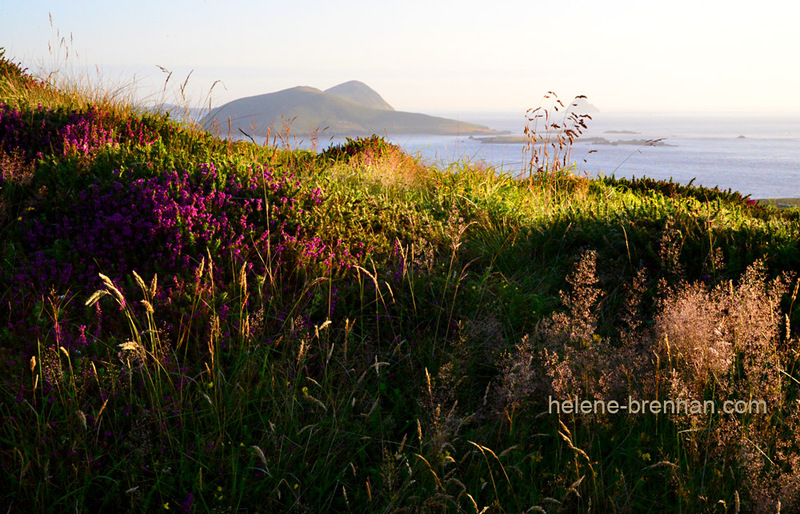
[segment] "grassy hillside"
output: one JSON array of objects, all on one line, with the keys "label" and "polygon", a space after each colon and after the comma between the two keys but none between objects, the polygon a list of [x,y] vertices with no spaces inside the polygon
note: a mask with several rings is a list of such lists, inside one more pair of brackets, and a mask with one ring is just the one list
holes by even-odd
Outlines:
[{"label": "grassy hillside", "polygon": [[[0,69],[0,506],[5,511],[351,512],[384,511],[486,512],[793,511],[800,508],[800,431],[797,311],[799,211],[759,205],[741,195],[650,180],[586,180],[554,165],[519,181],[466,162],[444,169],[426,167],[378,137],[354,140],[320,154],[226,141],[127,105],[52,89],[3,57]],[[631,408],[612,413],[611,401]],[[722,413],[725,404],[743,412]]]}]

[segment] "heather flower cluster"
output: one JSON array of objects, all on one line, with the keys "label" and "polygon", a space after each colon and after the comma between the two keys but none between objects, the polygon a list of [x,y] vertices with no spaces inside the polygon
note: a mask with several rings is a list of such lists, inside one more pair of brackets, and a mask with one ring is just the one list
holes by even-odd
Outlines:
[{"label": "heather flower cluster", "polygon": [[150,145],[159,139],[158,133],[147,126],[143,121],[135,119],[118,120],[110,113],[93,106],[84,111],[66,111],[62,109],[51,109],[40,106],[33,108],[18,108],[0,102],[0,138],[2,149],[9,153],[20,152],[26,155],[28,160],[35,160],[47,154],[68,155],[74,153],[85,155],[89,154],[100,148],[117,146],[122,143],[130,143],[136,145]]},{"label": "heather flower cluster", "polygon": [[11,154],[19,152],[25,155],[29,161],[41,156],[44,152],[49,152],[58,140],[58,130],[52,121],[52,111],[39,106],[35,108],[23,110],[0,102],[0,144],[4,151]]},{"label": "heather flower cluster", "polygon": [[86,154],[90,153],[93,149],[104,146],[114,146],[117,144],[110,127],[105,125],[102,121],[102,117],[97,116],[97,110],[93,108],[85,114],[83,113],[73,113],[70,117],[70,122],[61,129],[59,133],[63,142],[63,152],[65,156],[71,153],[79,153]]},{"label": "heather flower cluster", "polygon": [[[209,258],[229,260],[237,270],[244,265],[251,274],[264,274],[267,267],[275,267],[284,279],[291,280],[294,273],[316,270],[330,275],[351,268],[367,249],[363,244],[351,247],[340,239],[327,241],[304,226],[310,211],[323,202],[320,188],[304,190],[293,175],[277,173],[265,166],[252,167],[243,177],[234,172],[220,172],[214,164],[201,164],[195,170],[171,171],[152,177],[125,182],[118,170],[110,182],[96,183],[77,193],[72,201],[44,210],[28,209],[17,220],[24,256],[17,254],[13,273],[0,275],[9,286],[18,325],[14,331],[22,330],[23,313],[34,311],[38,299],[48,296],[51,291],[70,291],[70,295],[87,295],[103,285],[98,274],[103,273],[123,285],[132,272],[164,277],[160,295],[166,301],[175,288],[182,289],[193,282],[194,270]],[[214,278],[222,284],[227,283],[221,275]],[[225,272],[225,267],[217,267],[217,274]]]}]

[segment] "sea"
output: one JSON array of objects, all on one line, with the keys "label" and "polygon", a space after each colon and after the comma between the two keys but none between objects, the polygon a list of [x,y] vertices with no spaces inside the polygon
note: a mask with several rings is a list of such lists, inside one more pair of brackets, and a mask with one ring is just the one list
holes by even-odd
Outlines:
[{"label": "sea", "polygon": [[[739,192],[754,199],[800,198],[800,115],[714,114],[644,114],[594,113],[591,120],[586,120],[587,128],[571,147],[568,164],[573,165],[575,173],[591,177],[599,175],[632,178],[646,177]],[[464,135],[440,136],[408,135],[386,135],[387,140],[399,145],[406,152],[420,157],[424,162],[445,168],[455,162],[483,163],[512,176],[527,176],[527,167],[524,142],[490,143],[483,138]],[[524,113],[473,113],[457,117],[463,121],[481,124],[498,131],[506,131],[508,136],[523,136],[526,120]],[[342,142],[343,138],[326,138],[323,134],[317,143],[317,149]]]}]

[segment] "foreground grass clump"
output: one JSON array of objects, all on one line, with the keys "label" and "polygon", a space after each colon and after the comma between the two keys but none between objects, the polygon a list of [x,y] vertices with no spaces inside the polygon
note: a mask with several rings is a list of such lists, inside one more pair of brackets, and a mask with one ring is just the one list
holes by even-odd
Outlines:
[{"label": "foreground grass clump", "polygon": [[[649,181],[585,180],[564,170],[538,172],[521,181],[466,163],[444,171],[424,166],[379,138],[355,140],[321,154],[225,141],[121,105],[34,102],[48,86],[3,60],[0,114],[0,368],[0,456],[2,505],[8,510],[257,511],[674,511],[791,511],[800,505],[800,432],[797,316],[798,222],[796,212],[755,205],[740,196]],[[575,411],[574,398],[599,406],[649,401],[646,412]],[[688,406],[671,410],[656,401]]]}]

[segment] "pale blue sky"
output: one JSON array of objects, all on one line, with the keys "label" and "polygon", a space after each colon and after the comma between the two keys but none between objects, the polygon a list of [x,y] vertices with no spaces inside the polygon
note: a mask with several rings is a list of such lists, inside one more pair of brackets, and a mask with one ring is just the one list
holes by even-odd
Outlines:
[{"label": "pale blue sky", "polygon": [[0,43],[8,55],[34,69],[57,62],[47,44],[57,46],[55,31],[71,40],[69,63],[99,70],[105,81],[129,84],[135,75],[142,96],[155,95],[166,79],[156,64],[174,71],[173,80],[183,81],[192,69],[188,92],[197,103],[203,100],[214,81],[221,80],[227,88],[215,87],[211,98],[216,103],[299,85],[325,88],[356,78],[376,89],[395,109],[434,113],[489,111],[521,112],[538,104],[546,90],[555,90],[564,100],[581,93],[604,111],[800,111],[797,24],[800,19],[800,3],[781,0],[742,1],[678,0],[651,2],[642,0],[458,1],[412,0],[397,3],[378,0],[329,2],[311,0],[255,1],[238,0],[70,1],[0,0]]}]

